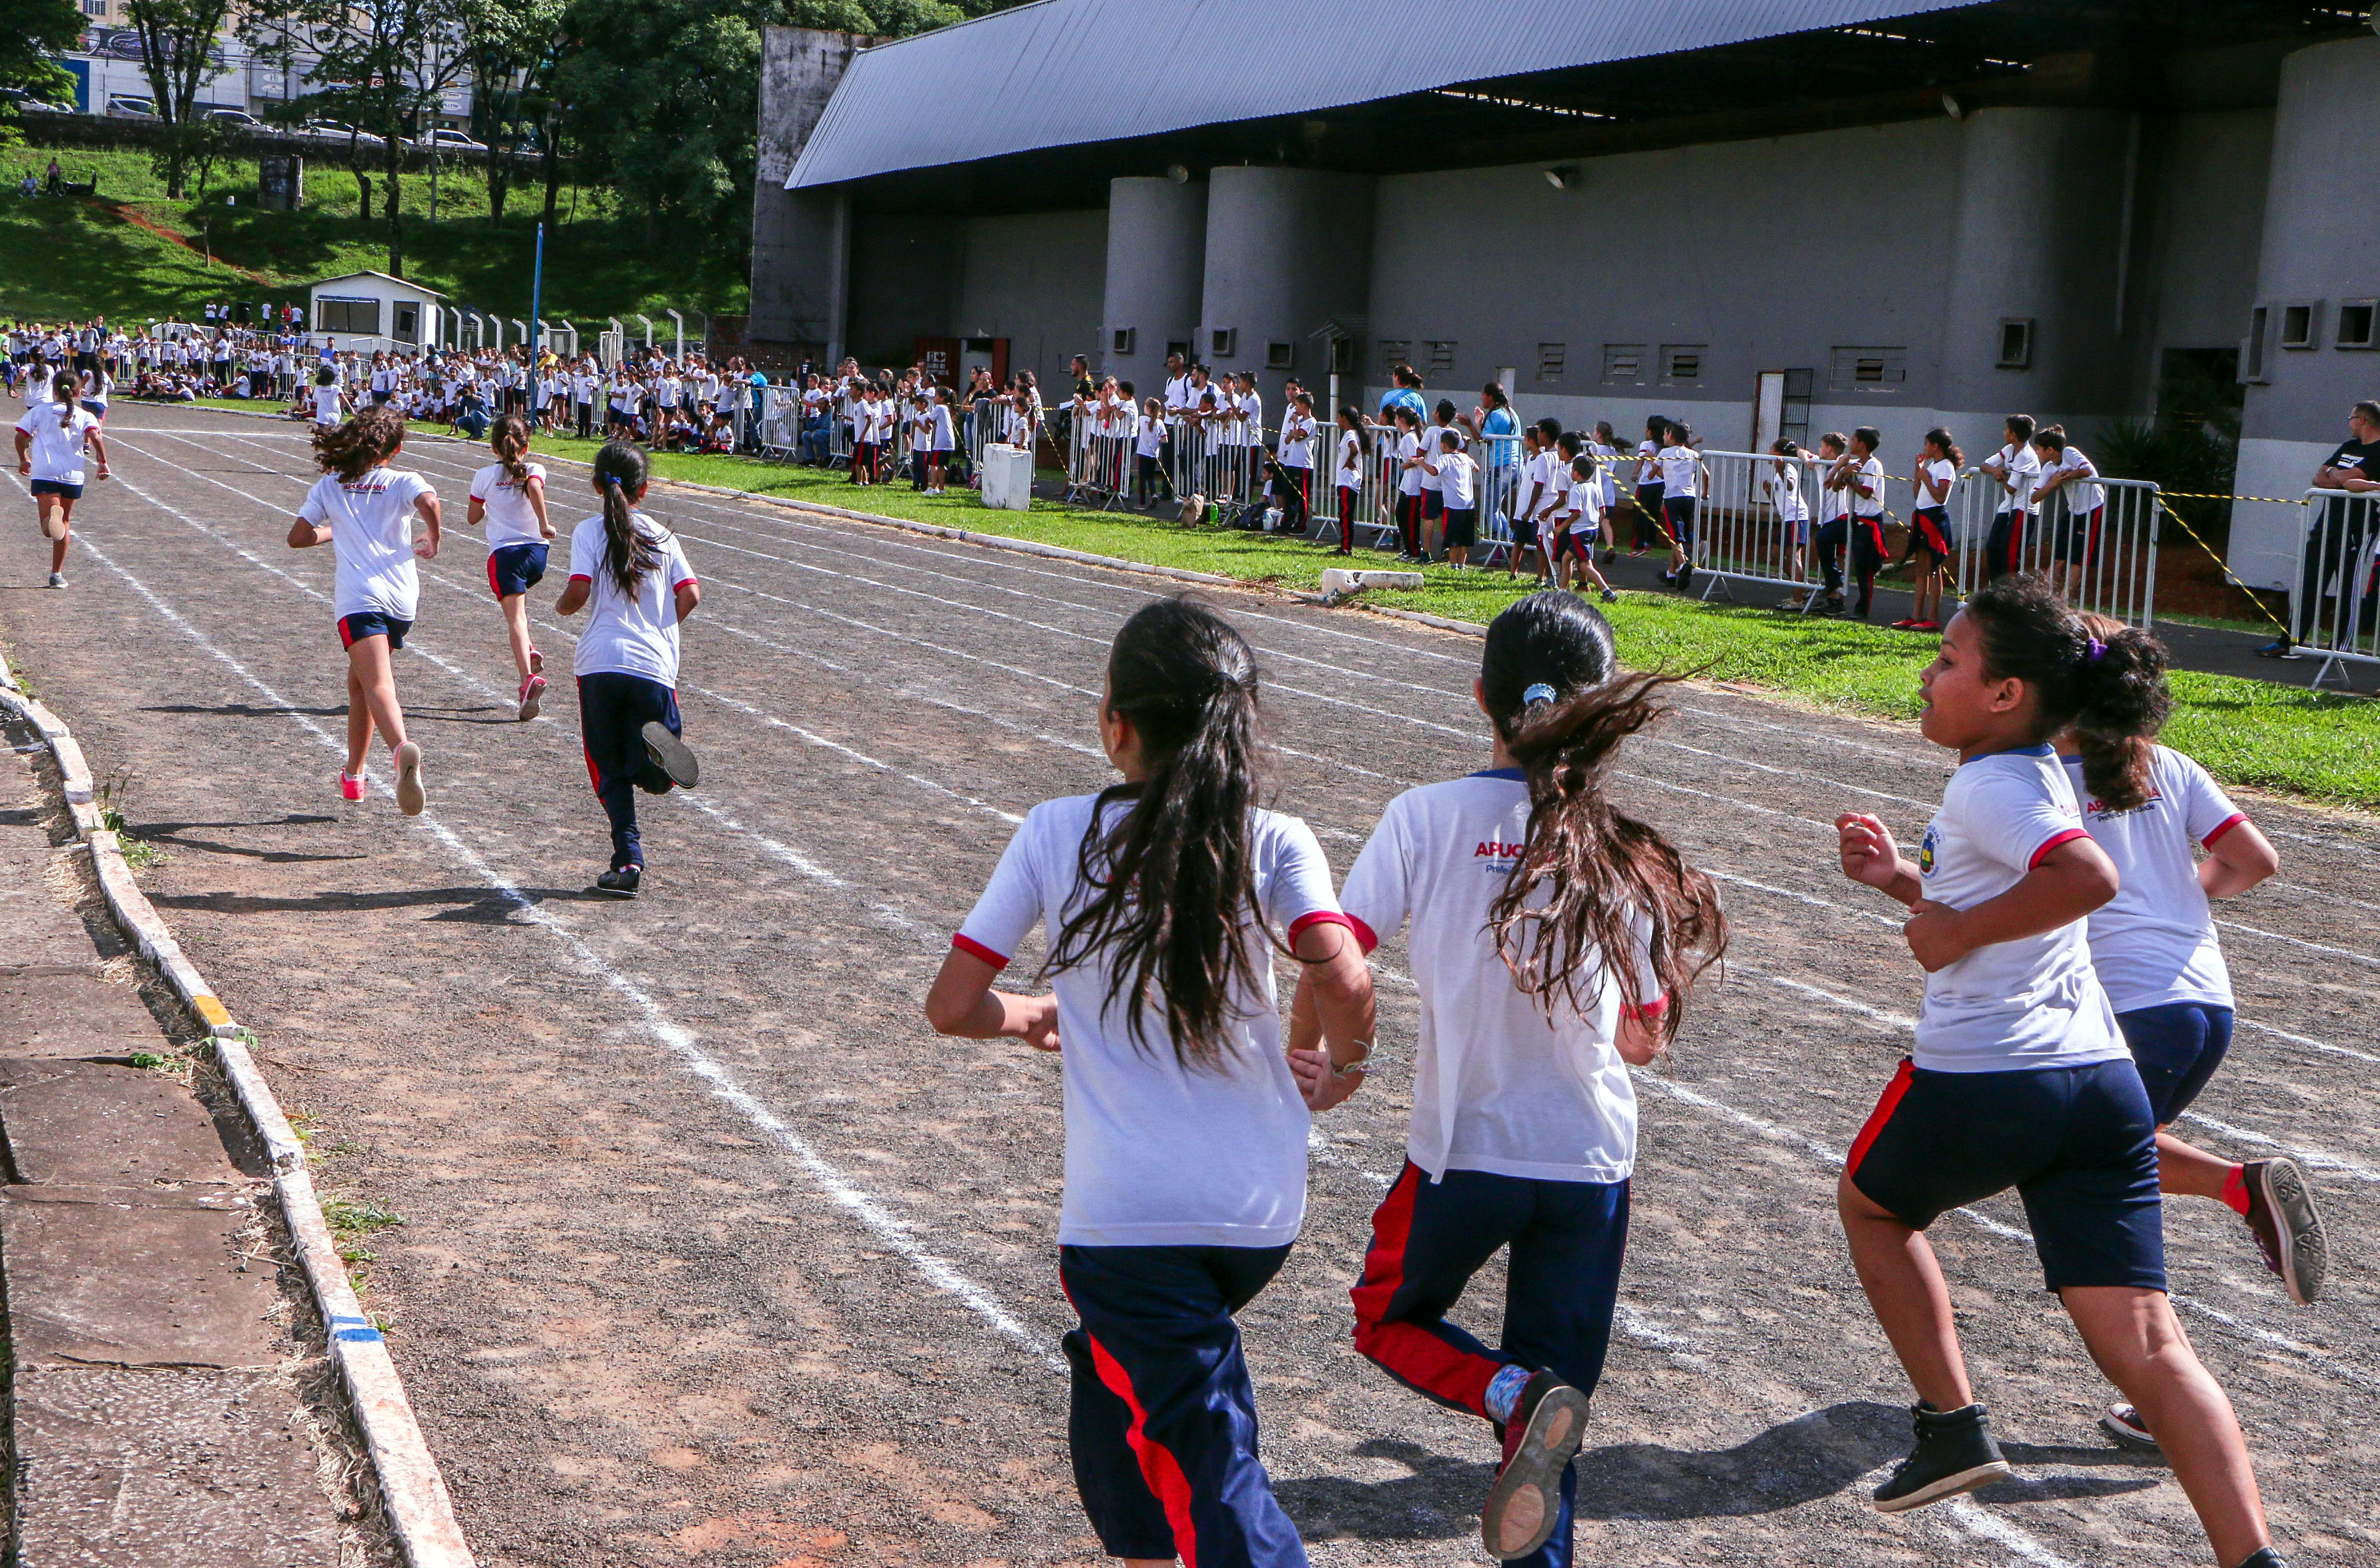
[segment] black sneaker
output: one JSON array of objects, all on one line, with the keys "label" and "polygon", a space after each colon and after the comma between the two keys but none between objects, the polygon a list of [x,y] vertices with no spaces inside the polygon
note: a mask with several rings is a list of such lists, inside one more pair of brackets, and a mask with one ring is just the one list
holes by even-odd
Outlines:
[{"label": "black sneaker", "polygon": [[679,737],[656,720],[643,725],[641,735],[647,757],[678,787],[691,789],[698,783],[699,770],[696,757]]},{"label": "black sneaker", "polygon": [[1916,1446],[1872,1496],[1876,1509],[1886,1514],[1908,1511],[1971,1491],[2013,1474],[1989,1431],[1987,1412],[1979,1403],[1949,1412],[1937,1412],[1921,1404],[1913,1408]]},{"label": "black sneaker", "polygon": [[1588,1415],[1588,1397],[1548,1371],[1537,1370],[1527,1381],[1502,1431],[1503,1461],[1482,1511],[1482,1538],[1490,1554],[1500,1561],[1511,1561],[1535,1553],[1549,1538],[1559,1519],[1560,1481],[1582,1442]]},{"label": "black sneaker", "polygon": [[2242,1170],[2250,1205],[2245,1221],[2272,1271],[2281,1278],[2292,1302],[2310,1306],[2320,1295],[2326,1270],[2326,1241],[2323,1224],[2310,1191],[2296,1165],[2285,1157],[2247,1163]]},{"label": "black sneaker", "polygon": [[611,870],[600,874],[595,884],[597,891],[612,896],[624,899],[633,899],[638,896],[640,880],[641,866],[634,864]]},{"label": "black sneaker", "polygon": [[2288,1562],[2270,1545],[2259,1550],[2237,1564],[2235,1568],[2289,1568]]}]

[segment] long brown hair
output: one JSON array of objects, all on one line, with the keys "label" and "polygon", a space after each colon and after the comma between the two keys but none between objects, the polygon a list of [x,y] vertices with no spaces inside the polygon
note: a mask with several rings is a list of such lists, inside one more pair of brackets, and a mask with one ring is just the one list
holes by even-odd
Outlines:
[{"label": "long brown hair", "polygon": [[392,457],[401,446],[407,431],[404,415],[392,404],[376,405],[358,411],[340,426],[316,428],[311,439],[316,460],[322,471],[336,474],[343,483],[352,483],[372,466]]},{"label": "long brown hair", "polygon": [[601,449],[593,464],[593,482],[601,498],[605,532],[604,569],[626,598],[636,598],[643,577],[661,563],[653,538],[638,526],[631,498],[644,490],[649,479],[649,462],[643,450],[628,440],[613,440]]},{"label": "long brown hair", "polygon": [[[1185,1067],[1220,1068],[1233,1016],[1233,989],[1257,986],[1259,977],[1244,926],[1258,923],[1251,826],[1258,791],[1256,726],[1258,674],[1252,651],[1242,636],[1211,609],[1187,599],[1162,599],[1135,611],[1116,635],[1108,669],[1109,708],[1130,720],[1139,740],[1147,777],[1100,791],[1079,850],[1079,875],[1093,898],[1066,921],[1051,946],[1045,973],[1104,961],[1111,978],[1103,1009],[1122,1005],[1135,1045],[1147,1050],[1144,1001],[1163,1013],[1177,1061]],[[1102,827],[1111,802],[1132,803],[1112,827]]]},{"label": "long brown hair", "polygon": [[1961,610],[1979,625],[1984,669],[1993,679],[2017,679],[2032,690],[2042,724],[2034,741],[2045,741],[2070,726],[2080,748],[2086,790],[2110,811],[2135,810],[2150,799],[2152,748],[2172,705],[2165,676],[2168,656],[2163,644],[2150,633],[2104,616],[2085,615],[2071,609],[2037,575],[2022,573],[2001,577],[1970,597]]},{"label": "long brown hair", "polygon": [[491,448],[506,476],[516,485],[525,485],[529,476],[524,459],[528,449],[530,437],[528,423],[520,415],[509,413],[497,417],[491,430]]},{"label": "long brown hair", "polygon": [[[1658,695],[1677,676],[1619,674],[1609,625],[1599,612],[1569,593],[1544,590],[1509,606],[1488,628],[1481,672],[1482,694],[1490,717],[1526,778],[1531,810],[1520,856],[1489,911],[1489,928],[1517,983],[1550,1014],[1558,997],[1581,1012],[1599,1000],[1605,972],[1616,978],[1624,1006],[1640,1008],[1668,997],[1656,1023],[1664,1040],[1675,1039],[1689,994],[1698,976],[1724,955],[1729,929],[1715,887],[1657,829],[1615,809],[1605,792],[1606,775],[1624,741],[1670,711]],[[1645,996],[1631,956],[1638,947],[1637,921],[1650,917],[1649,960],[1660,991]]]}]

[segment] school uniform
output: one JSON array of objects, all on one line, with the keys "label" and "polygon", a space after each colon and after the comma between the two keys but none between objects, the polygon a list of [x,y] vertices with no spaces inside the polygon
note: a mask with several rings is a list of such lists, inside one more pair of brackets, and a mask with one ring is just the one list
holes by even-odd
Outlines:
[{"label": "school uniform", "polygon": [[469,499],[482,504],[488,550],[487,573],[492,592],[499,598],[526,593],[540,580],[547,567],[549,546],[529,503],[526,487],[530,478],[542,482],[547,473],[540,463],[524,462],[522,477],[516,480],[500,462],[476,471],[469,487]]},{"label": "school uniform", "polygon": [[[1927,976],[1914,1043],[1849,1152],[1846,1169],[1858,1190],[1906,1224],[1922,1231],[1941,1213],[2016,1188],[2022,1199],[2047,1288],[2111,1285],[2166,1290],[2154,1109],[2095,971],[2082,921],[2031,936],[1986,946]],[[2089,836],[2064,768],[2046,744],[1975,757],[1960,766],[1922,840],[1917,862],[1925,899],[1964,911],[2010,889],[2059,844]]]},{"label": "school uniform", "polygon": [[1314,446],[1318,431],[1317,421],[1293,405],[1281,427],[1278,458],[1297,493],[1297,512],[1301,519],[1311,513],[1313,494]]},{"label": "school uniform", "polygon": [[[1883,466],[1880,459],[1872,455],[1856,465],[1851,479],[1852,488],[1845,492],[1850,502],[1850,566],[1860,591],[1853,613],[1863,621],[1870,614],[1874,580],[1888,560],[1884,531],[1885,508]],[[1857,486],[1865,486],[1870,493],[1863,497],[1858,493]]]},{"label": "school uniform", "polygon": [[1476,542],[1478,464],[1466,452],[1439,452],[1433,464],[1438,471],[1434,477],[1440,489],[1443,521],[1442,540],[1445,549],[1468,548]]},{"label": "school uniform", "polygon": [[592,785],[611,824],[613,871],[644,864],[634,797],[638,788],[660,794],[674,787],[670,778],[647,754],[641,733],[646,723],[658,722],[674,735],[683,730],[676,697],[680,640],[674,593],[697,580],[677,537],[641,513],[631,513],[633,525],[652,544],[655,564],[640,578],[635,595],[624,593],[607,567],[607,531],[601,515],[586,518],[573,531],[570,552],[571,582],[589,584],[588,621],[575,650],[573,664],[578,693],[584,751]]},{"label": "school uniform", "polygon": [[[1058,1232],[1061,1282],[1081,1321],[1062,1340],[1073,1378],[1069,1433],[1077,1488],[1094,1530],[1109,1555],[1192,1562],[1203,1568],[1301,1568],[1306,1560],[1295,1530],[1275,1500],[1258,1455],[1256,1408],[1233,1316],[1278,1271],[1303,1224],[1310,1119],[1284,1056],[1269,944],[1249,933],[1255,984],[1241,984],[1219,1068],[1187,1068],[1176,1060],[1161,1013],[1143,1004],[1148,1049],[1136,1043],[1109,997],[1110,973],[1099,958],[1051,976],[1063,1046],[1064,1182]],[[1079,860],[1099,798],[1082,794],[1036,805],[1014,835],[953,945],[1001,969],[1037,924],[1054,934],[1087,899]],[[1332,892],[1329,867],[1310,829],[1297,818],[1256,810],[1250,819],[1257,911],[1288,940],[1316,923],[1349,923]],[[1111,801],[1105,817],[1119,818],[1129,803]]]},{"label": "school uniform", "polygon": [[1403,466],[1407,461],[1420,454],[1420,438],[1410,430],[1397,434],[1390,454],[1398,465],[1398,491],[1397,518],[1404,555],[1418,558],[1423,554],[1423,488],[1425,476],[1418,466]]},{"label": "school uniform", "polygon": [[1592,478],[1583,480],[1572,477],[1561,493],[1564,499],[1560,503],[1563,528],[1556,542],[1556,560],[1566,550],[1583,563],[1588,562],[1600,530],[1602,500],[1599,485]]},{"label": "school uniform", "polygon": [[[1936,566],[1947,561],[1952,553],[1948,526],[1948,489],[1940,501],[1930,501],[1930,491],[1921,488],[1915,490],[1920,503],[1912,506],[1907,555],[1923,550],[1934,556]],[[1947,486],[1956,484],[1957,467],[1946,458],[1925,460],[1920,465],[1923,476]]]},{"label": "school uniform", "polygon": [[306,522],[330,526],[335,561],[333,609],[344,649],[371,635],[386,635],[392,651],[401,648],[415,619],[419,588],[412,535],[417,499],[435,494],[430,483],[418,473],[382,466],[369,469],[350,482],[327,474],[313,483],[298,513]]},{"label": "school uniform", "polygon": [[1633,495],[1636,512],[1634,548],[1640,551],[1650,543],[1645,534],[1646,524],[1661,521],[1665,515],[1665,488],[1659,459],[1661,448],[1658,441],[1648,439],[1640,442],[1636,450],[1637,471]]},{"label": "school uniform", "polygon": [[1340,528],[1338,553],[1348,555],[1353,553],[1363,481],[1364,443],[1356,431],[1342,429],[1338,432],[1334,482],[1338,492]]},{"label": "school uniform", "polygon": [[2079,566],[2095,562],[2101,529],[2105,519],[2105,490],[2089,480],[2096,477],[2096,468],[2078,447],[2068,445],[2056,466],[2043,470],[2042,482],[2048,484],[2062,475],[2076,476],[2053,495],[2062,508],[2052,531],[2050,560]]},{"label": "school uniform", "polygon": [[68,405],[63,413],[56,403],[30,404],[16,424],[16,429],[31,437],[30,490],[32,495],[57,495],[68,501],[79,501],[85,483],[84,454],[88,435],[101,425],[100,418],[80,405]]},{"label": "school uniform", "polygon": [[1663,514],[1675,545],[1691,558],[1697,513],[1701,457],[1696,449],[1682,444],[1662,448],[1658,460],[1663,484]]},{"label": "school uniform", "polygon": [[2198,877],[2193,844],[2211,850],[2224,836],[2248,821],[2198,763],[2161,744],[2152,751],[2149,798],[2142,806],[2118,813],[2087,794],[2080,756],[2064,759],[2070,784],[2083,805],[2082,825],[2120,873],[2120,891],[2085,923],[2092,962],[2141,1075],[2158,1125],[2177,1121],[2223,1061],[2231,1039],[2235,1003],[2207,896]]},{"label": "school uniform", "polygon": [[1803,546],[1809,518],[1808,505],[1801,490],[1801,464],[1792,459],[1773,459],[1760,484],[1779,523],[1787,549]]},{"label": "school uniform", "polygon": [[337,385],[317,385],[311,390],[312,417],[313,423],[322,428],[334,428],[342,422],[341,393]]},{"label": "school uniform", "polygon": [[[1356,1350],[1400,1382],[1445,1407],[1487,1419],[1488,1387],[1508,1366],[1548,1369],[1585,1394],[1596,1389],[1608,1346],[1627,1225],[1637,1120],[1633,1080],[1616,1048],[1628,995],[1605,959],[1589,954],[1587,967],[1602,971],[1577,1008],[1559,1002],[1549,1012],[1517,986],[1488,928],[1488,912],[1526,838],[1530,799],[1520,769],[1495,769],[1409,790],[1392,800],[1349,874],[1341,901],[1366,951],[1410,921],[1409,963],[1421,995],[1405,1165],[1377,1211],[1360,1282],[1352,1291]],[[1511,1255],[1500,1341],[1493,1349],[1447,1318],[1475,1274],[1503,1247]],[[1546,1545],[1524,1560],[1535,1568],[1569,1568],[1574,1471],[1560,1480],[1560,1515]],[[1664,1006],[1649,959],[1650,917],[1641,917],[1632,963],[1638,1014]]]}]

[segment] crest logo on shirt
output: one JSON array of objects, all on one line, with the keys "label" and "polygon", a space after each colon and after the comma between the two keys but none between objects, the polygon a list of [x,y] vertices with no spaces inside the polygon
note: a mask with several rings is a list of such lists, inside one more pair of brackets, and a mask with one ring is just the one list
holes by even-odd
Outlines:
[{"label": "crest logo on shirt", "polygon": [[1929,824],[1920,844],[1917,862],[1922,875],[1930,875],[1936,868],[1937,859],[1937,835],[1935,827]]}]

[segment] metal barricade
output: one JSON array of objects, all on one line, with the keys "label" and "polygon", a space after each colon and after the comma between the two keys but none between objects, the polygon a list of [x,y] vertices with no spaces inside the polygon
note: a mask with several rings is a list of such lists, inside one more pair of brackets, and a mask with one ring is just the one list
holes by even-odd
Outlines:
[{"label": "metal barricade", "polygon": [[2347,685],[2343,663],[2380,663],[2380,491],[2351,495],[2341,490],[2311,488],[2304,493],[2305,521],[2300,530],[2289,596],[2289,637],[2301,654],[2321,659],[2311,684],[2319,688],[2335,673]]},{"label": "metal barricade", "polygon": [[801,423],[801,395],[799,388],[771,386],[762,391],[762,404],[759,430],[759,442],[763,455],[776,461],[789,461],[798,452]]},{"label": "metal barricade", "polygon": [[1075,404],[1069,422],[1066,488],[1062,499],[1074,502],[1089,502],[1108,511],[1126,504],[1134,466],[1132,460],[1137,416],[1130,405],[1093,404],[1087,407]]},{"label": "metal barricade", "polygon": [[2160,510],[2158,487],[2154,482],[2101,477],[2075,480],[2025,509],[2001,505],[2009,492],[1989,476],[1971,467],[1961,477],[1950,514],[1956,525],[1957,590],[1962,599],[1997,576],[2018,571],[2043,576],[2075,609],[2099,613],[2144,628],[2153,625]]},{"label": "metal barricade", "polygon": [[[1830,464],[1821,458],[1708,450],[1700,453],[1703,471],[1691,532],[1680,537],[1704,583],[1702,597],[1730,597],[1730,583],[1758,584],[1803,593],[1803,600],[1790,607],[1807,610],[1815,603],[1826,574],[1815,532],[1827,506],[1823,481]],[[1633,484],[1637,459],[1626,454],[1606,461],[1619,468],[1621,486]],[[1666,515],[1658,537],[1673,525]]]}]

